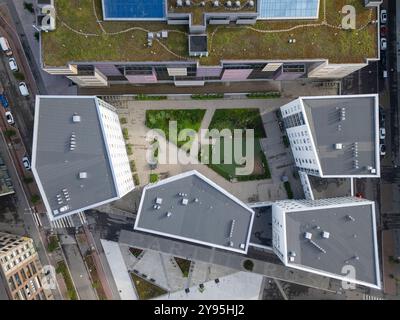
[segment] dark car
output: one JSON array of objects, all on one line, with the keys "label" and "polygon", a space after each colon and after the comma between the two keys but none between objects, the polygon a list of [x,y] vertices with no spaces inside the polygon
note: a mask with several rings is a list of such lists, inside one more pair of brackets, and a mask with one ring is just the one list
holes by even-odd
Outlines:
[{"label": "dark car", "polygon": [[380,33],[382,37],[383,37],[387,36],[388,32],[388,27],[386,25],[382,25],[384,26],[381,26]]},{"label": "dark car", "polygon": [[385,127],[385,114],[384,110],[382,106],[380,106],[379,109],[379,115],[380,123],[380,127]]},{"label": "dark car", "polygon": [[382,66],[386,67],[387,61],[386,55],[384,54],[382,54],[381,57],[381,62]]}]

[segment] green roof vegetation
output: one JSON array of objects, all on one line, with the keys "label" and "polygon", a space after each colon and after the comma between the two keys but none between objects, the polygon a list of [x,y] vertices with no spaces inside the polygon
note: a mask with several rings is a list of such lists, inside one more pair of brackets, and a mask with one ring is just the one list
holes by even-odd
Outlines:
[{"label": "green roof vegetation", "polygon": [[[209,56],[200,58],[200,63],[207,65],[218,65],[221,59],[228,60],[243,60],[276,59],[282,60],[305,59],[328,59],[333,63],[364,63],[365,58],[377,58],[377,25],[370,22],[376,19],[376,10],[363,7],[363,0],[321,0],[319,20],[300,20],[272,21],[260,20],[253,26],[233,25],[207,27]],[[101,0],[82,0],[78,1],[62,0],[55,0],[57,15],[57,30],[52,32],[42,33],[42,48],[44,65],[49,67],[54,66],[64,66],[69,62],[90,61],[160,61],[193,60],[188,54],[187,26],[168,25],[164,22],[144,21],[139,22],[125,21],[102,21]],[[341,10],[344,5],[352,5],[356,8],[357,30],[344,30],[339,27],[343,17]],[[152,47],[147,47],[147,31],[169,30],[169,34],[167,40],[155,40]],[[288,43],[289,38],[295,38],[297,43]]]}]

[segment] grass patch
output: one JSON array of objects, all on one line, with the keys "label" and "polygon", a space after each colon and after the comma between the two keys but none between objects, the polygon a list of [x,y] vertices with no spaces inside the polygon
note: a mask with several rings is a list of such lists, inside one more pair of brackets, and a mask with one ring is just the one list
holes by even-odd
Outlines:
[{"label": "grass patch", "polygon": [[141,94],[138,94],[135,98],[135,100],[142,100],[140,101],[147,100],[166,100],[167,98],[167,96],[157,96]]},{"label": "grass patch", "polygon": [[25,2],[23,3],[24,9],[25,9],[31,13],[34,13],[34,8],[32,3]]},{"label": "grass patch", "polygon": [[191,261],[189,260],[177,257],[174,257],[174,259],[181,271],[183,275],[183,277],[188,277],[191,263]]},{"label": "grass patch", "polygon": [[289,181],[285,181],[287,182],[284,182],[284,187],[287,193],[288,199],[293,199],[294,195],[293,196],[293,192]]},{"label": "grass patch", "polygon": [[217,93],[215,94],[195,94],[191,95],[191,99],[198,100],[209,100],[218,99],[222,99],[224,98],[224,94],[222,93]]},{"label": "grass patch", "polygon": [[167,291],[144,279],[138,276],[131,272],[131,276],[136,289],[136,291],[140,300],[146,300],[158,297],[159,296],[167,293]]},{"label": "grass patch", "polygon": [[255,93],[250,93],[245,96],[250,99],[268,99],[277,98],[281,97],[281,93],[279,92],[253,92]]},{"label": "grass patch", "polygon": [[253,270],[254,266],[254,265],[253,261],[247,259],[247,261],[246,259],[243,263],[243,266],[246,270],[251,271]]},{"label": "grass patch", "polygon": [[159,181],[159,175],[155,173],[151,173],[150,176],[150,183],[155,183]]},{"label": "grass patch", "polygon": [[177,121],[177,131],[178,135],[183,129],[191,129],[198,133],[200,128],[202,120],[206,111],[207,110],[201,109],[193,109],[191,110],[146,110],[146,126],[151,129],[158,129],[165,133],[166,139],[175,144],[179,147],[183,146],[186,142],[190,141],[190,137],[187,137],[186,141],[177,141],[177,137],[170,136],[169,127],[169,121]]},{"label": "grass patch", "polygon": [[138,257],[143,251],[142,249],[134,248],[135,247],[130,247],[129,249],[130,253],[136,257],[137,259]]},{"label": "grass patch", "polygon": [[67,288],[68,296],[70,300],[78,300],[78,297],[70,274],[64,261],[61,261],[57,263],[56,273],[61,274],[63,277]]},{"label": "grass patch", "polygon": [[53,252],[57,249],[59,248],[59,240],[57,235],[53,235],[49,237],[49,240],[48,244],[47,249],[49,252]]}]

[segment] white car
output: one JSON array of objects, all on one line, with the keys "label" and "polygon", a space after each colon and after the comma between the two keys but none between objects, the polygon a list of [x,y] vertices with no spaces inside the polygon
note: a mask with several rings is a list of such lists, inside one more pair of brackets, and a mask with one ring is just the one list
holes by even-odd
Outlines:
[{"label": "white car", "polygon": [[30,170],[31,170],[31,167],[30,162],[27,156],[26,156],[22,158],[22,162],[25,168],[25,169]]},{"label": "white car", "polygon": [[387,51],[387,39],[385,38],[381,38],[381,50],[385,51],[386,49]]},{"label": "white car", "polygon": [[16,62],[15,58],[9,58],[9,63],[10,69],[14,72],[18,71],[19,70]]},{"label": "white car", "polygon": [[15,123],[13,116],[10,111],[6,111],[8,112],[5,112],[5,116],[8,124],[10,125],[14,125]]},{"label": "white car", "polygon": [[29,92],[27,86],[25,82],[21,82],[20,84],[19,82],[19,89],[22,96],[29,96]]},{"label": "white car", "polygon": [[386,136],[386,132],[385,128],[380,128],[380,132],[379,130],[380,134],[380,139],[383,140],[384,140]]},{"label": "white car", "polygon": [[381,10],[381,18],[380,20],[382,24],[386,24],[387,22],[387,10]]}]

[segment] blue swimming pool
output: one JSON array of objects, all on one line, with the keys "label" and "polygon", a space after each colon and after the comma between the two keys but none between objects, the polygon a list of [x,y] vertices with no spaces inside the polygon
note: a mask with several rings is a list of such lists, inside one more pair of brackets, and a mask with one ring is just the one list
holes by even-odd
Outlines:
[{"label": "blue swimming pool", "polygon": [[165,0],[103,0],[103,14],[105,20],[147,20],[161,20],[165,19]]},{"label": "blue swimming pool", "polygon": [[319,4],[320,0],[260,0],[259,17],[263,19],[309,19],[318,17]]}]

